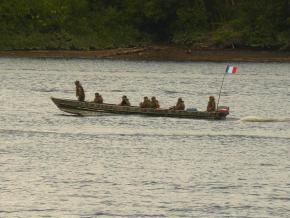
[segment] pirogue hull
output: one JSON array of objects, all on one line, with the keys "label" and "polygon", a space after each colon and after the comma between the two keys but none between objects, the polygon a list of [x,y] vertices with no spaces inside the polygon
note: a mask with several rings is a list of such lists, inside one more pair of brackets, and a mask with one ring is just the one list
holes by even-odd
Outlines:
[{"label": "pirogue hull", "polygon": [[121,106],[113,104],[100,104],[92,102],[83,102],[75,100],[55,98],[51,97],[52,100],[59,109],[65,112],[78,115],[99,114],[109,113],[110,114],[136,115],[141,115],[163,117],[188,118],[189,119],[203,119],[218,120],[225,119],[228,114],[229,114],[228,110],[223,109],[219,111],[213,112],[193,111],[195,112],[185,111],[177,111],[165,109],[142,108],[135,106]]}]

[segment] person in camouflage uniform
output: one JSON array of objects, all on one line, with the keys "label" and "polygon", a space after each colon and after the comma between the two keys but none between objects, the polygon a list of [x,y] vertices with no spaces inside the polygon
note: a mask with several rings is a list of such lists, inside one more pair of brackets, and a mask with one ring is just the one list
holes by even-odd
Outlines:
[{"label": "person in camouflage uniform", "polygon": [[160,106],[159,102],[156,98],[156,97],[153,96],[151,99],[151,108],[157,109],[161,107]]},{"label": "person in camouflage uniform", "polygon": [[176,104],[177,105],[170,108],[168,109],[173,110],[184,110],[185,109],[185,105],[183,100],[181,99],[183,98],[178,98],[178,100]]},{"label": "person in camouflage uniform", "polygon": [[210,96],[209,99],[209,101],[207,107],[207,111],[210,112],[214,112],[216,109],[216,105],[214,96]]},{"label": "person in camouflage uniform", "polygon": [[128,98],[126,98],[128,97],[124,95],[123,97],[122,95],[122,100],[120,104],[118,105],[121,106],[131,106],[131,105]]},{"label": "person in camouflage uniform", "polygon": [[77,97],[79,101],[84,101],[85,99],[85,95],[84,90],[79,81],[75,81],[76,89],[76,97]]},{"label": "person in camouflage uniform", "polygon": [[97,103],[102,104],[103,103],[103,99],[102,95],[98,94],[100,93],[95,93],[95,97],[94,102]]},{"label": "person in camouflage uniform", "polygon": [[143,102],[140,103],[140,107],[143,108],[150,108],[151,107],[151,103],[148,97],[146,96],[145,95]]}]

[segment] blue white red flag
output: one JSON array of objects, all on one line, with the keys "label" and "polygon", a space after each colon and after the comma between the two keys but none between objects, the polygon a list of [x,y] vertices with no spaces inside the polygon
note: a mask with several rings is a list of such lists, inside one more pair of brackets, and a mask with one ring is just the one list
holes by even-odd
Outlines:
[{"label": "blue white red flag", "polygon": [[225,74],[233,74],[237,73],[237,67],[228,65],[225,72],[227,73]]}]

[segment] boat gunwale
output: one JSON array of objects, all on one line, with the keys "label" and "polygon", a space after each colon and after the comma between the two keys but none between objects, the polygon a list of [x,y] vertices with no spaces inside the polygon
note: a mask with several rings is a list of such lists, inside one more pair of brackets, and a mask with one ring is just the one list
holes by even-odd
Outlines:
[{"label": "boat gunwale", "polygon": [[[178,118],[199,119],[225,119],[228,114],[216,111],[215,112],[199,111],[191,111],[177,110],[163,109],[145,108],[141,108],[137,106],[123,106],[115,104],[103,103],[90,102],[86,101],[81,101],[69,99],[63,99],[51,97],[52,100],[59,109],[64,111],[68,113],[81,114],[82,111],[93,112],[100,112],[118,114],[133,114],[153,116],[174,117]],[[75,110],[79,110],[79,113],[69,111],[70,109]]]}]

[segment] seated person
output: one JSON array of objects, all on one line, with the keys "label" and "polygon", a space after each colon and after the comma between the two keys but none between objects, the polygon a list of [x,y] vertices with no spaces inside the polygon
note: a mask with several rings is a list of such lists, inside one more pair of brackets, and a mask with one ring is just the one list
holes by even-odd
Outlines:
[{"label": "seated person", "polygon": [[208,105],[207,106],[207,110],[208,112],[212,112],[216,111],[216,105],[214,96],[210,96],[209,99]]},{"label": "seated person", "polygon": [[128,97],[124,95],[123,97],[122,95],[122,100],[120,104],[118,105],[121,106],[130,106],[131,105],[128,98],[126,98]]},{"label": "seated person", "polygon": [[140,103],[140,107],[143,108],[151,108],[151,103],[148,97],[146,96],[145,95],[143,102]]},{"label": "seated person", "polygon": [[151,99],[151,108],[157,109],[160,108],[160,105],[158,100],[153,96]]},{"label": "seated person", "polygon": [[95,97],[94,101],[95,103],[99,103],[102,104],[103,103],[103,99],[101,95],[99,93],[95,93]]},{"label": "seated person", "polygon": [[178,100],[176,104],[177,105],[170,108],[168,109],[173,110],[184,110],[185,109],[185,105],[183,100],[181,99],[183,98],[178,98]]}]

